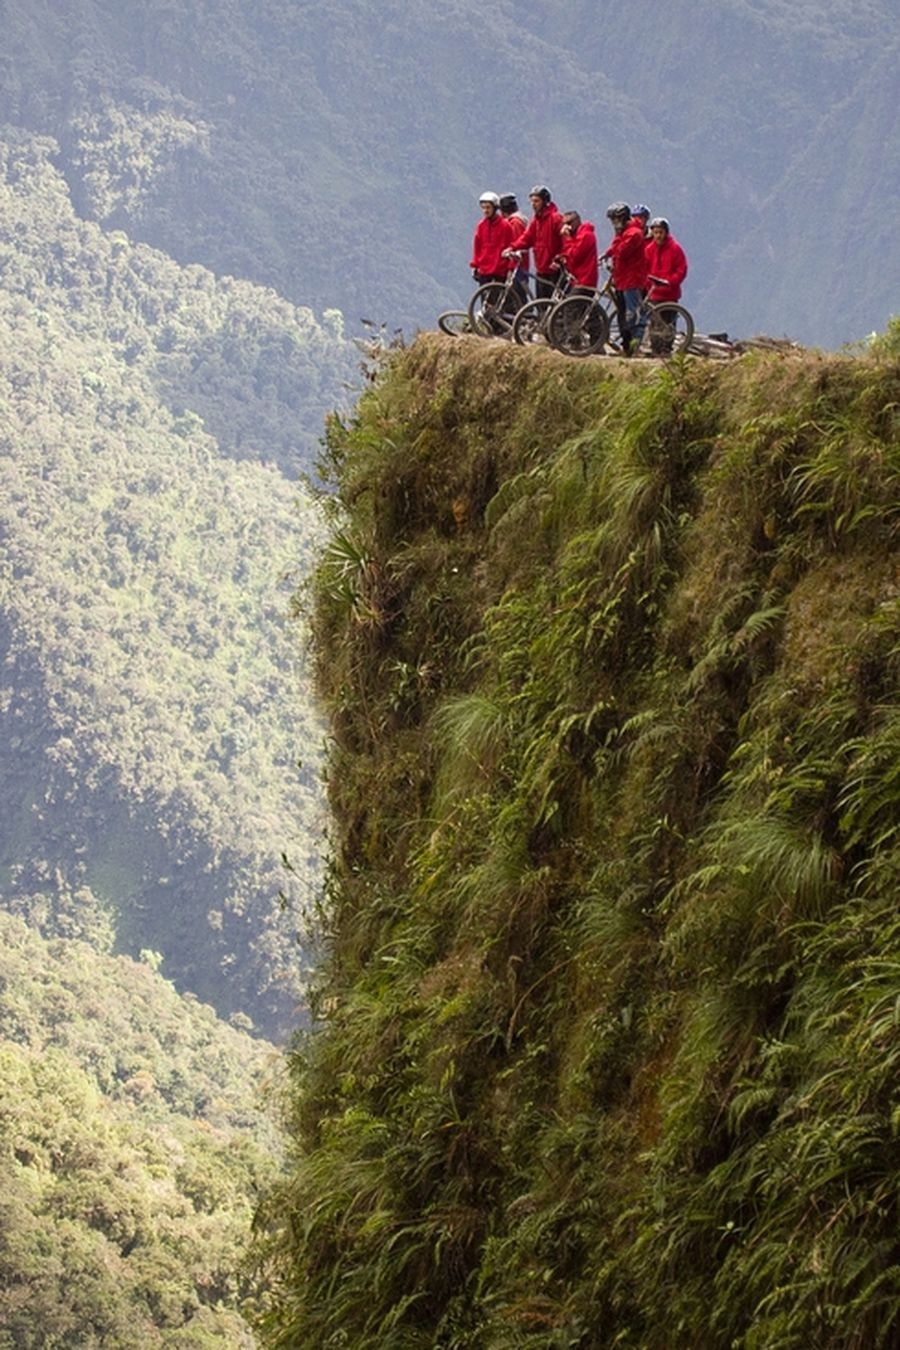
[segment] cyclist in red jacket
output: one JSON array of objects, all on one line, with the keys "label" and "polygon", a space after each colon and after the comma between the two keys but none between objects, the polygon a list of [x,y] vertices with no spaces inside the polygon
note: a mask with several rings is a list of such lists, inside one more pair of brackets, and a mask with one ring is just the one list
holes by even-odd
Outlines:
[{"label": "cyclist in red jacket", "polygon": [[[674,304],[680,299],[682,284],[689,268],[683,248],[671,234],[668,220],[663,217],[656,217],[650,221],[650,240],[645,243],[645,260],[647,269],[648,299],[654,303],[669,301]],[[666,354],[672,351],[671,341],[667,343],[658,338],[651,343],[657,354]],[[662,317],[670,323],[674,323],[674,315],[662,309]]]},{"label": "cyclist in red jacket", "polygon": [[649,231],[649,222],[651,215],[650,209],[645,205],[640,203],[631,206],[631,214],[641,226],[644,234],[645,241],[650,238]]},{"label": "cyclist in red jacket", "polygon": [[501,212],[504,216],[513,226],[517,235],[523,233],[526,227],[525,217],[520,213],[516,196],[512,192],[501,194],[499,199]]},{"label": "cyclist in red jacket", "polygon": [[563,260],[576,288],[592,290],[597,288],[599,272],[598,250],[595,229],[591,222],[582,220],[578,211],[565,211],[562,220],[563,244],[560,256]]},{"label": "cyclist in red jacket", "polygon": [[[599,273],[598,250],[595,229],[591,222],[582,220],[578,211],[566,211],[563,215],[563,245],[561,256],[573,283],[571,293],[592,296],[598,285]],[[595,308],[589,309],[587,325],[590,338],[594,342],[600,335],[600,317]]]},{"label": "cyclist in red jacket", "polygon": [[533,252],[536,276],[536,298],[550,298],[559,273],[559,265],[556,260],[563,248],[562,217],[551,197],[550,189],[544,185],[535,185],[529,194],[533,212],[532,217],[523,233],[512,241],[509,251],[531,248]]},{"label": "cyclist in red jacket", "polygon": [[614,227],[614,236],[603,256],[611,261],[612,275],[623,355],[630,356],[639,346],[647,320],[641,309],[646,283],[645,241],[641,224],[632,218],[630,208],[625,202],[614,202],[605,212]]},{"label": "cyclist in red jacket", "polygon": [[684,250],[671,233],[668,220],[663,217],[656,217],[650,223],[651,239],[645,243],[645,258],[649,288],[648,299],[654,303],[665,301],[677,302],[681,296],[683,282],[687,276],[688,266]]},{"label": "cyclist in red jacket", "polygon": [[514,229],[501,213],[499,196],[493,192],[483,192],[478,200],[483,214],[474,232],[471,266],[475,279],[481,284],[489,282],[504,282],[510,269],[510,264],[505,253],[514,234]]},{"label": "cyclist in red jacket", "polygon": [[[514,193],[505,193],[500,195],[500,210],[513,229],[513,238],[517,237],[526,230],[526,221],[519,211],[517,199]],[[515,286],[523,305],[527,297],[528,277],[528,255],[527,251],[516,260],[516,271]]]}]

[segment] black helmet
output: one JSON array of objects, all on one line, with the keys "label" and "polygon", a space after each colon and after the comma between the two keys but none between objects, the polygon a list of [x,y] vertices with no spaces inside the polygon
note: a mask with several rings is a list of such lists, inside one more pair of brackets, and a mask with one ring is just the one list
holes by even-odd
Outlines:
[{"label": "black helmet", "polygon": [[541,197],[545,204],[549,204],[551,200],[551,193],[548,186],[539,184],[532,187],[529,194],[530,197],[537,196]]},{"label": "black helmet", "polygon": [[514,193],[506,193],[500,195],[500,204],[501,210],[507,210],[514,211],[518,210],[518,204],[517,199]]},{"label": "black helmet", "polygon": [[631,216],[631,210],[627,203],[619,201],[612,204],[607,208],[606,215],[610,220],[628,220]]}]

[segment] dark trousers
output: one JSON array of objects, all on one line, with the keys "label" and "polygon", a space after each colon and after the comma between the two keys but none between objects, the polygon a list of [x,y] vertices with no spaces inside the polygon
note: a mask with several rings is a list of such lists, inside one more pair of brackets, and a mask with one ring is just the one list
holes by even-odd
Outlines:
[{"label": "dark trousers", "polygon": [[651,330],[651,349],[655,354],[665,355],[672,354],[674,339],[674,325],[677,314],[676,309],[661,308],[658,313],[663,322],[668,325],[672,331],[668,333]]},{"label": "dark trousers", "polygon": [[614,294],[615,306],[622,349],[626,354],[630,354],[631,339],[632,335],[627,318],[627,308],[624,294],[617,289]]}]

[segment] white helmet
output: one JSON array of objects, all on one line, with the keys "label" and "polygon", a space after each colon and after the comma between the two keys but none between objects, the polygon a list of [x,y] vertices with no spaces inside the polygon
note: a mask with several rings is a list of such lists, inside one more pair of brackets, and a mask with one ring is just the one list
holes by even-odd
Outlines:
[{"label": "white helmet", "polygon": [[496,208],[499,208],[500,202],[499,195],[491,191],[485,191],[479,198],[479,204],[490,203]]}]

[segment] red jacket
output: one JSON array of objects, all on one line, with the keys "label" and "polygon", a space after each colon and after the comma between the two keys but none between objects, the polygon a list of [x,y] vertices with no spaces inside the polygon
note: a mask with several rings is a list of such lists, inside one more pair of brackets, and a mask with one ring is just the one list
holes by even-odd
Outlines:
[{"label": "red jacket", "polygon": [[[677,302],[681,295],[681,286],[687,274],[688,268],[686,257],[681,246],[673,236],[668,235],[660,246],[652,237],[645,245],[645,258],[649,290],[648,297],[652,302],[667,301]],[[659,277],[665,284],[657,285],[649,281],[650,276]]]},{"label": "red jacket", "polygon": [[562,233],[562,216],[555,204],[551,202],[541,209],[540,214],[534,214],[522,234],[513,240],[510,246],[515,249],[533,249],[535,270],[538,274],[556,272],[558,267],[554,260],[562,251],[564,237]]},{"label": "red jacket", "polygon": [[[524,217],[517,212],[514,212],[506,218],[509,224],[512,226],[514,239],[520,236],[526,230],[526,222]],[[519,260],[512,260],[518,268],[524,271],[528,271],[529,259],[527,250]]]},{"label": "red jacket", "polygon": [[505,276],[510,269],[510,260],[502,257],[503,250],[509,247],[515,231],[507,219],[502,216],[498,210],[489,217],[484,217],[479,221],[474,233],[472,257],[470,266],[483,275],[498,276]]},{"label": "red jacket", "polygon": [[643,289],[646,283],[646,266],[644,254],[645,241],[641,225],[633,217],[621,232],[616,234],[608,247],[606,255],[612,261],[612,280],[616,290]]},{"label": "red jacket", "polygon": [[594,227],[592,223],[584,221],[573,235],[564,236],[562,251],[568,271],[577,286],[597,288],[599,274],[597,241]]}]

